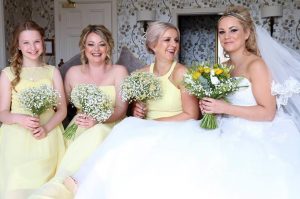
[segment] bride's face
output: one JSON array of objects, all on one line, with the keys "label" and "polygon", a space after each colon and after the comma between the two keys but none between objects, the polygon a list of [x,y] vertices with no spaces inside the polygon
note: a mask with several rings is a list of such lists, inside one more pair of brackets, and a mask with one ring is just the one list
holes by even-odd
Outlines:
[{"label": "bride's face", "polygon": [[220,20],[218,26],[218,34],[220,42],[225,51],[230,54],[231,53],[239,50],[243,51],[245,50],[246,40],[248,39],[249,35],[249,30],[245,31],[240,21],[236,18],[232,16],[227,16]]}]

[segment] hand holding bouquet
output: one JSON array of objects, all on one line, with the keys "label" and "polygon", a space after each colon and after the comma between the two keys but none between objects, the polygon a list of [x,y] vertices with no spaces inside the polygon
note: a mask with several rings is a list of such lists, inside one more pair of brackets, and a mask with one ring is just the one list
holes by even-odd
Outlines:
[{"label": "hand holding bouquet", "polygon": [[[103,122],[105,121],[112,115],[113,111],[113,106],[111,101],[109,97],[102,92],[96,85],[90,84],[80,84],[73,89],[71,93],[70,101],[84,114],[94,119],[99,122]],[[78,127],[74,122],[73,124],[68,127],[67,128],[64,133],[64,137],[68,139],[72,139],[73,138]]]},{"label": "hand holding bouquet", "polygon": [[22,90],[18,95],[20,104],[24,109],[28,111],[34,116],[38,116],[42,114],[44,112],[49,109],[51,109],[56,106],[58,101],[59,93],[56,91],[51,87],[47,85],[42,85],[38,87],[33,87]]},{"label": "hand holding bouquet", "polygon": [[123,101],[127,101],[130,103],[133,101],[139,101],[144,103],[149,100],[153,100],[157,99],[162,96],[161,95],[161,88],[159,80],[154,74],[147,72],[133,72],[132,74],[125,79],[121,86],[121,96]]},{"label": "hand holding bouquet", "polygon": [[[204,97],[208,97],[216,99],[224,99],[229,94],[239,89],[240,78],[230,77],[230,72],[234,66],[230,66],[219,64],[215,64],[212,68],[207,64],[201,64],[203,65],[193,66],[189,68],[187,73],[184,76],[184,83],[186,88],[190,94],[194,95],[201,100]],[[203,118],[201,121],[201,127],[207,129],[213,129],[217,128],[217,122],[215,116],[212,114],[204,114]]]}]

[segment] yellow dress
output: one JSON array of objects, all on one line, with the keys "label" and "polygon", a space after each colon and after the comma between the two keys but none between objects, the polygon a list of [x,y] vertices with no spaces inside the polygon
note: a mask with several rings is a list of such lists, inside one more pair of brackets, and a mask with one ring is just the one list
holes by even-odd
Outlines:
[{"label": "yellow dress", "polygon": [[[122,198],[126,199],[151,198],[146,196],[151,194],[152,184],[160,184],[162,191],[168,184],[163,184],[158,181],[153,182],[149,187],[147,180],[150,175],[154,177],[158,174],[153,173],[148,159],[155,159],[154,168],[165,160],[157,158],[160,154],[160,148],[163,147],[165,139],[172,140],[172,132],[169,132],[167,126],[172,126],[179,122],[166,122],[154,121],[156,118],[173,116],[182,113],[183,109],[182,110],[181,92],[169,79],[177,63],[173,62],[169,70],[165,75],[158,77],[160,81],[162,92],[162,97],[158,100],[149,101],[147,104],[148,111],[146,120],[134,117],[128,117],[114,127],[111,134],[101,148],[97,149],[85,164],[83,164],[79,171],[73,176],[79,184],[75,199],[109,199]],[[139,189],[147,187],[150,191],[143,192]],[[154,64],[151,64],[149,72],[153,73]],[[168,145],[166,150],[173,150],[173,148]],[[176,184],[176,178],[172,181]],[[176,158],[176,155],[169,158]],[[178,124],[178,129],[182,128]]]},{"label": "yellow dress", "polygon": [[[68,176],[72,176],[80,167],[86,160],[99,146],[110,132],[115,123],[106,123],[104,124],[100,123],[88,129],[78,127],[76,132],[74,141],[68,141],[68,147],[55,176],[51,181],[43,186],[32,195],[29,199],[51,199],[49,198],[64,199],[73,198],[72,193],[67,190],[63,183],[64,179]],[[114,86],[100,86],[99,88],[106,94],[110,97],[113,103],[113,107],[115,104],[116,92]],[[73,119],[69,125],[74,124],[74,119]]]},{"label": "yellow dress", "polygon": [[[157,78],[161,81],[160,82],[162,91],[162,96],[160,99],[147,102],[148,111],[146,119],[154,119],[162,117],[168,117],[176,115],[181,113],[182,112],[182,108],[181,95],[180,91],[169,79],[169,78],[173,71],[175,67],[177,62],[175,61],[174,61],[170,68],[170,70],[164,75]],[[154,67],[154,63],[150,64],[150,68],[149,72],[153,74]]]},{"label": "yellow dress", "polygon": [[[0,131],[0,199],[21,199],[26,198],[36,189],[48,181],[54,176],[57,167],[65,151],[64,141],[62,134],[63,129],[61,124],[48,133],[47,137],[41,140],[38,140],[33,137],[30,131],[17,124],[2,124]],[[30,114],[20,106],[18,99],[18,93],[24,89],[39,86],[44,84],[52,86],[53,84],[53,78],[54,66],[45,65],[47,66],[35,67],[23,67],[20,75],[21,79],[12,92],[11,113]],[[48,110],[40,116],[41,124],[45,124],[54,114],[54,110]],[[6,67],[3,71],[10,81],[14,79],[14,75],[9,67]]]}]

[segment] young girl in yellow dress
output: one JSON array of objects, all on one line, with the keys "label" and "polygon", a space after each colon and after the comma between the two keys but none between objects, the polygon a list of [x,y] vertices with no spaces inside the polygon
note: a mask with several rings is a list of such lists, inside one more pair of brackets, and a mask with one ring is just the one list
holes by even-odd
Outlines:
[{"label": "young girl in yellow dress", "polygon": [[[37,188],[51,179],[54,175],[57,167],[65,151],[64,141],[62,135],[62,127],[61,123],[66,115],[66,104],[62,79],[58,70],[53,66],[47,65],[43,62],[44,48],[44,30],[33,21],[26,21],[18,26],[14,31],[11,49],[11,64],[2,71],[0,79],[0,91],[1,95],[0,106],[0,120],[2,124],[0,131],[0,199],[19,199],[26,198]],[[60,96],[58,100],[58,104],[55,109],[47,110],[38,117],[34,117],[20,105],[18,98],[18,94],[25,89],[40,86],[47,85],[53,88],[59,92]]]}]

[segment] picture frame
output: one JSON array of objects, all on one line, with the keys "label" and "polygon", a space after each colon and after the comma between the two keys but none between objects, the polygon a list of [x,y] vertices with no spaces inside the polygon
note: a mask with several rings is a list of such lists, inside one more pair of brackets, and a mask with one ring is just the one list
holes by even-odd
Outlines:
[{"label": "picture frame", "polygon": [[44,39],[45,49],[45,55],[49,56],[53,56],[54,54],[54,39]]}]

